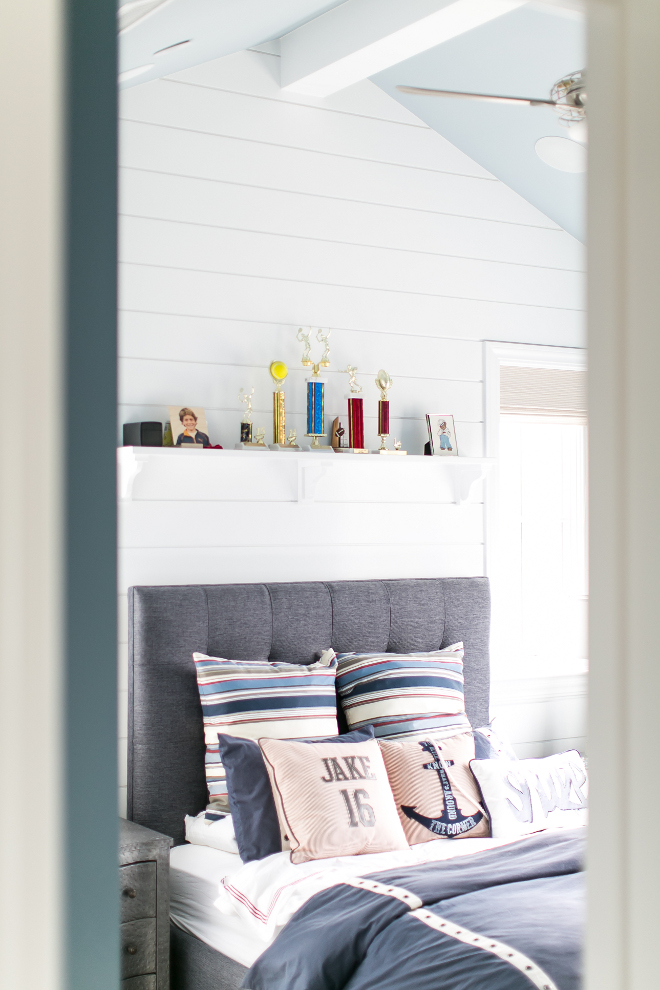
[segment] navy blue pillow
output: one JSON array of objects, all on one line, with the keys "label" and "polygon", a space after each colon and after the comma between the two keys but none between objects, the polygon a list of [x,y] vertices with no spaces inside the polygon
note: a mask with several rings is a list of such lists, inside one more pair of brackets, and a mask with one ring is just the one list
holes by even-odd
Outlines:
[{"label": "navy blue pillow", "polygon": [[[269,778],[258,743],[253,740],[218,733],[220,755],[226,774],[229,804],[234,826],[235,835],[241,859],[245,862],[261,859],[282,850],[280,829]],[[365,726],[345,734],[325,739],[295,740],[301,742],[357,743],[373,738],[373,726]]]}]

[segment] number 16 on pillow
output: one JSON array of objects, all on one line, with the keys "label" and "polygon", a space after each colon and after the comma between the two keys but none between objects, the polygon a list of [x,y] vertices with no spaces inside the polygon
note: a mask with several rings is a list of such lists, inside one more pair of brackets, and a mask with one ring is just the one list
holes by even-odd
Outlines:
[{"label": "number 16 on pillow", "polygon": [[408,844],[399,819],[378,744],[375,739],[349,746],[333,743],[304,743],[260,738],[259,743],[270,779],[281,830],[291,845],[291,862],[298,863],[319,859],[408,848]]}]

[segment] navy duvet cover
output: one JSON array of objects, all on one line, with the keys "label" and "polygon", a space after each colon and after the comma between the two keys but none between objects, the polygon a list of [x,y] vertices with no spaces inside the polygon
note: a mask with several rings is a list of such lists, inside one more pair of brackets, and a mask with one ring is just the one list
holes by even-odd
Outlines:
[{"label": "navy duvet cover", "polygon": [[580,984],[583,907],[583,880],[584,830],[544,833],[467,857],[390,870],[369,876],[355,885],[342,883],[317,894],[301,907],[274,941],[247,973],[242,987],[252,990],[531,990],[578,990]]}]

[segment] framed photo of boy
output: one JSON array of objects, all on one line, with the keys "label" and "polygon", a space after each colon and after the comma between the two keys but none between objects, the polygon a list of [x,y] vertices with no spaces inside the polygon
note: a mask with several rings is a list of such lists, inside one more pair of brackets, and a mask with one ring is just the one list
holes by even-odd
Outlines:
[{"label": "framed photo of boy", "polygon": [[427,425],[432,454],[436,456],[454,456],[458,455],[453,415],[443,414],[426,414]]},{"label": "framed photo of boy", "polygon": [[207,423],[204,409],[200,407],[190,407],[168,406],[174,446],[193,445],[206,447],[210,446]]}]

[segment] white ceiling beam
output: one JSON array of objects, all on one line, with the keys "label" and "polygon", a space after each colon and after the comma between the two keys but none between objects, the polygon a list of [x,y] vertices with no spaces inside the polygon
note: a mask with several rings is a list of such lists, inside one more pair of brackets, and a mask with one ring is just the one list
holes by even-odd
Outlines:
[{"label": "white ceiling beam", "polygon": [[415,55],[524,5],[527,0],[348,0],[281,38],[281,83],[284,90],[316,96],[327,96]]}]

